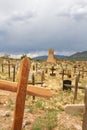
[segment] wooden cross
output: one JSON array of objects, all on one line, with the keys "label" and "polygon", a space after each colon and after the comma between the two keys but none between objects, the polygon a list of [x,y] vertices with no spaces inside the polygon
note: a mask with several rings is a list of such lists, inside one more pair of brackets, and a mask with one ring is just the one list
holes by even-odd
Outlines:
[{"label": "wooden cross", "polygon": [[74,95],[73,103],[75,103],[75,101],[77,98],[77,93],[78,89],[84,89],[86,88],[82,86],[78,86],[78,82],[79,82],[80,75],[78,74],[75,80],[75,85],[65,84],[63,85],[68,88],[68,87],[71,88],[69,87],[74,88],[75,88]]},{"label": "wooden cross", "polygon": [[66,75],[65,70],[63,69],[61,70],[63,71],[58,74],[62,74],[62,80],[64,80],[64,75]]},{"label": "wooden cross", "polygon": [[33,72],[32,77],[32,82],[29,82],[29,84],[36,85],[37,84],[41,84],[42,87],[43,83],[43,82],[45,78],[44,75],[44,71],[42,71],[41,76],[41,81],[35,82],[35,76]]},{"label": "wooden cross", "polygon": [[[4,66],[6,65],[6,66],[8,66],[8,76],[10,78],[11,72],[10,71],[11,66],[15,66],[15,64],[12,63],[10,63],[10,60],[8,60],[8,63],[2,63],[2,72],[4,72]],[[13,77],[13,81],[15,81]],[[15,75],[15,74],[12,74]],[[14,69],[14,68],[13,68]],[[14,73],[14,72],[13,73]]]},{"label": "wooden cross", "polygon": [[74,73],[75,75],[76,71],[77,66],[75,64],[74,66]]},{"label": "wooden cross", "polygon": [[51,69],[49,69],[53,72],[49,75],[54,76],[55,76],[54,70],[55,71],[56,70],[53,65]]},{"label": "wooden cross", "polygon": [[49,89],[39,87],[33,86],[31,86],[27,85],[29,72],[30,70],[30,60],[26,57],[23,59],[22,59],[20,67],[19,76],[18,83],[14,82],[7,81],[3,80],[0,80],[0,89],[8,91],[17,92],[15,107],[14,116],[12,127],[12,130],[22,130],[22,124],[24,112],[25,102],[26,93],[27,94],[34,96],[38,96],[48,98],[52,97],[52,94]]}]

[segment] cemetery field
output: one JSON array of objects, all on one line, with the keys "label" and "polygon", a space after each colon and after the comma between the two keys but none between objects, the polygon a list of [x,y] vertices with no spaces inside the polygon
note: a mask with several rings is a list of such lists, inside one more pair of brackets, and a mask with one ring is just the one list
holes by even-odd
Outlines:
[{"label": "cemetery field", "polygon": [[[77,97],[75,97],[75,93],[76,77],[79,75],[80,76],[78,81],[77,86],[82,86],[83,88],[86,86],[87,82],[87,72],[86,74],[87,68],[86,69],[87,63],[84,61],[77,62],[63,61],[59,60],[56,64],[50,64],[45,62],[47,61],[31,61],[31,65],[28,80],[28,87],[32,85],[43,88],[48,89],[49,89],[53,96],[49,98],[36,96],[26,95],[25,105],[23,121],[22,126],[22,130],[82,130],[83,116],[84,108],[83,110],[82,108],[80,112],[75,112],[74,108],[72,113],[72,110],[70,113],[65,111],[65,106],[68,104],[84,104],[85,89],[78,89],[77,93]],[[16,93],[11,92],[2,90],[0,88],[0,130],[11,130],[14,114],[15,103],[16,97]],[[17,82],[18,80],[18,76],[20,65],[20,61],[15,60],[13,64],[13,62],[14,61],[10,61],[10,68],[9,68],[8,64],[5,60],[6,64],[5,66],[2,60],[0,63],[0,80],[4,80],[13,82]],[[63,84],[64,80],[69,80],[74,87],[70,89],[70,88],[66,90],[65,89]],[[14,63],[15,67],[14,71],[13,65]]]}]

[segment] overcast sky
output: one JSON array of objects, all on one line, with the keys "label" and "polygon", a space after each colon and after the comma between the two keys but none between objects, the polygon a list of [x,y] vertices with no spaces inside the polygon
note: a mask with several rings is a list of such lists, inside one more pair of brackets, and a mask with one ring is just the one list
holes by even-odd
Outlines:
[{"label": "overcast sky", "polygon": [[58,54],[63,54],[68,55],[78,51],[83,51],[87,50],[87,0],[0,0],[0,52],[11,53],[15,54],[20,53],[35,53],[42,54],[46,53],[49,48],[54,48],[55,52]]}]

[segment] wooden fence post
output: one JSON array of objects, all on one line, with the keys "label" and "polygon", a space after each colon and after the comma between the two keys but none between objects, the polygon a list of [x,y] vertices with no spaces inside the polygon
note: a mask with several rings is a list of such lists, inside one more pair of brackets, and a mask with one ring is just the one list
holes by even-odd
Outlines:
[{"label": "wooden fence post", "polygon": [[26,93],[27,86],[28,78],[30,67],[30,62],[28,58],[26,56],[21,62],[20,70],[19,75],[19,79],[18,83],[17,87],[18,85],[16,100],[15,109],[14,114],[14,118],[12,128],[12,130],[22,130],[22,124],[24,112],[25,101]]},{"label": "wooden fence post", "polygon": [[41,76],[41,87],[43,84],[43,82],[45,79],[44,71],[42,71]]},{"label": "wooden fence post", "polygon": [[4,67],[2,62],[2,72],[4,72]]},{"label": "wooden fence post", "polygon": [[[35,77],[33,72],[32,77],[32,84],[35,85]],[[35,100],[35,96],[33,96],[33,100]]]},{"label": "wooden fence post", "polygon": [[82,130],[87,130],[87,86],[85,89],[85,97],[84,101],[85,105],[85,111],[83,115],[83,119]]},{"label": "wooden fence post", "polygon": [[13,65],[13,82],[15,82],[15,65]]},{"label": "wooden fence post", "polygon": [[79,80],[80,76],[80,74],[78,74],[75,81],[75,87],[74,98],[73,103],[75,103],[75,101],[77,98],[78,85]]},{"label": "wooden fence post", "polygon": [[10,60],[8,60],[8,75],[10,79]]}]

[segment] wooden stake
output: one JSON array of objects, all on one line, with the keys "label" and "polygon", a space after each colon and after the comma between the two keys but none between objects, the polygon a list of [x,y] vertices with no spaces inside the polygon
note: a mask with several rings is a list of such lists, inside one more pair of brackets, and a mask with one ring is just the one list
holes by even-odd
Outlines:
[{"label": "wooden stake", "polygon": [[82,130],[87,130],[87,86],[85,89],[85,97],[84,101],[85,105],[85,111],[83,115],[83,119]]},{"label": "wooden stake", "polygon": [[73,103],[75,103],[75,101],[77,98],[78,85],[79,80],[80,76],[79,74],[78,74],[75,81],[75,87],[74,98]]},{"label": "wooden stake", "polygon": [[15,107],[14,118],[12,129],[13,130],[21,130],[22,128],[22,124],[24,112],[25,101],[26,93],[27,84],[29,71],[30,69],[30,62],[27,57],[25,58],[21,61],[21,63],[19,77],[18,87],[16,99],[16,103]]}]

